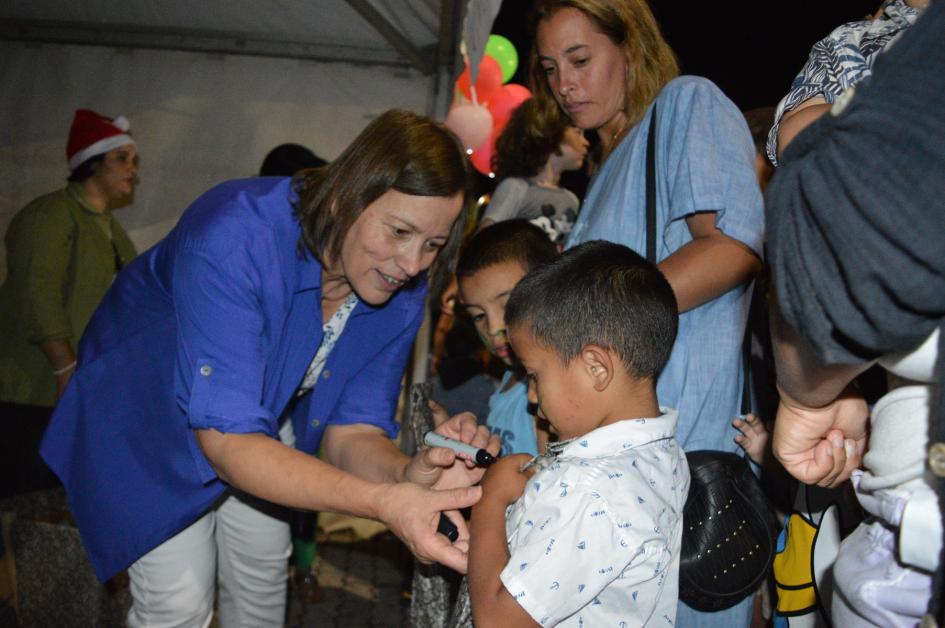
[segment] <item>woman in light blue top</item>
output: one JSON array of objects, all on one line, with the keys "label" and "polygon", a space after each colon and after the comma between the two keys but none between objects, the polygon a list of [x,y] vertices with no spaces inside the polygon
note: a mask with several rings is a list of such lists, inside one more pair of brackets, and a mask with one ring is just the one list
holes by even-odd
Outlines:
[{"label": "woman in light blue top", "polygon": [[[578,128],[596,131],[603,149],[603,162],[595,175],[568,245],[601,238],[624,244],[642,254],[646,249],[646,152],[651,118],[655,113],[655,260],[674,290],[681,314],[677,339],[670,358],[657,381],[660,402],[677,409],[679,417],[677,438],[685,449],[737,450],[730,418],[738,413],[743,375],[740,358],[750,294],[750,279],[759,271],[763,229],[763,200],[753,171],[754,151],[749,131],[738,109],[709,81],[695,77],[677,77],[677,64],[644,0],[539,0],[536,7],[535,48],[531,62],[532,90],[548,116],[566,115]],[[699,614],[680,603],[678,625],[749,625],[751,598],[723,613]]]}]

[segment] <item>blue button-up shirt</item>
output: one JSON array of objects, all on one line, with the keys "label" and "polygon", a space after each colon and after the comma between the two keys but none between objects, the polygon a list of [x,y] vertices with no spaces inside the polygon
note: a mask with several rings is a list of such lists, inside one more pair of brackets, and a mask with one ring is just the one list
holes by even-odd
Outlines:
[{"label": "blue button-up shirt", "polygon": [[299,248],[300,228],[293,214],[289,179],[266,178],[227,182],[210,190],[189,207],[169,235],[123,270],[92,319],[79,347],[80,366],[54,414],[41,453],[66,486],[75,519],[98,577],[107,579],[203,515],[225,490],[196,441],[194,430],[207,429],[237,433],[264,433],[276,438],[280,424],[291,416],[299,450],[315,453],[326,426],[353,423],[376,424],[393,437],[399,431],[394,417],[402,374],[422,316],[426,285],[423,277],[406,286],[380,308],[357,304],[312,393],[292,399],[322,338],[321,264]]}]

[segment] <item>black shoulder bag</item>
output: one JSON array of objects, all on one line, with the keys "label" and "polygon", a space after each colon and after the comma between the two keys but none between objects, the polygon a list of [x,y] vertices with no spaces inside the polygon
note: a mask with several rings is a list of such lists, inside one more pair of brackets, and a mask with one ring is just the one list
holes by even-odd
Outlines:
[{"label": "black shoulder bag", "polygon": [[[775,552],[779,524],[770,503],[744,457],[730,452],[703,450],[686,453],[691,481],[683,516],[683,531],[679,587],[680,599],[694,609],[706,612],[722,610],[733,606],[755,591],[769,572]],[[646,201],[646,258],[656,264],[656,162],[655,157],[656,107],[654,103],[647,140]],[[746,415],[750,410],[750,392],[749,371],[750,337],[746,326],[743,354],[745,373],[740,412]],[[725,422],[735,417],[718,417]]]}]

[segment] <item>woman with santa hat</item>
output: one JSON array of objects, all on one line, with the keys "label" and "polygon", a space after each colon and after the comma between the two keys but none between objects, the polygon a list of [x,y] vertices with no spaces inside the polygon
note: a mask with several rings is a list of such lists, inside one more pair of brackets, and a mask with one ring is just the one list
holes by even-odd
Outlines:
[{"label": "woman with santa hat", "polygon": [[56,479],[37,455],[39,443],[53,408],[76,367],[76,344],[92,315],[118,271],[136,255],[135,247],[111,211],[132,203],[139,169],[135,142],[130,135],[128,120],[123,117],[109,118],[87,109],[76,110],[65,149],[70,172],[67,186],[33,200],[12,219],[6,235],[7,278],[0,290],[0,432],[2,471],[0,475],[0,495],[4,496],[55,485]]}]

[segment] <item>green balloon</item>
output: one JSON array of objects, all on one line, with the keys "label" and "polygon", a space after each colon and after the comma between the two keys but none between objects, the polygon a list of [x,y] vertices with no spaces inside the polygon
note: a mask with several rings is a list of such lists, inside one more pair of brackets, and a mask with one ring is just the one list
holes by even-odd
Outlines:
[{"label": "green balloon", "polygon": [[516,72],[518,65],[518,55],[514,46],[508,39],[501,35],[491,34],[488,39],[485,50],[485,54],[493,57],[498,63],[501,69],[503,83],[508,82]]}]

